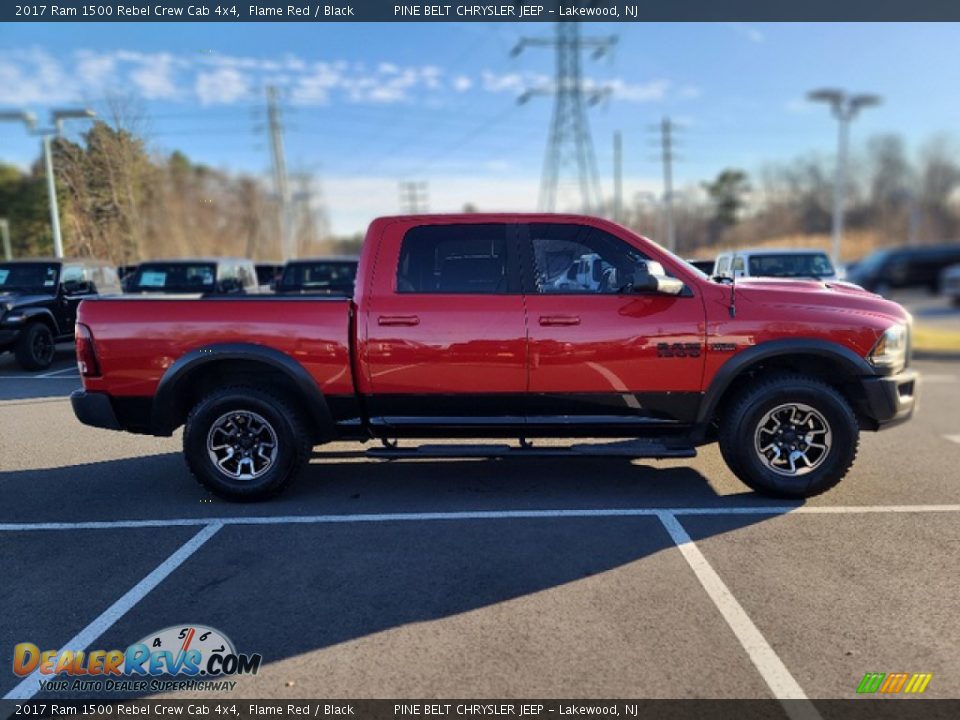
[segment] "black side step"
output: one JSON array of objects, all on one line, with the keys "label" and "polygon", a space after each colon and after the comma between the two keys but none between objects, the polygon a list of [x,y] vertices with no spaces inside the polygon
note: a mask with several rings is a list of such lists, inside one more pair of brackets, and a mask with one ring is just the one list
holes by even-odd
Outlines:
[{"label": "black side step", "polygon": [[594,456],[659,459],[664,458],[691,458],[696,456],[696,448],[688,446],[669,445],[653,440],[628,440],[608,443],[582,443],[566,446],[518,447],[505,444],[428,444],[405,448],[370,448],[365,453],[367,457],[396,459],[407,458],[450,458],[555,457]]}]

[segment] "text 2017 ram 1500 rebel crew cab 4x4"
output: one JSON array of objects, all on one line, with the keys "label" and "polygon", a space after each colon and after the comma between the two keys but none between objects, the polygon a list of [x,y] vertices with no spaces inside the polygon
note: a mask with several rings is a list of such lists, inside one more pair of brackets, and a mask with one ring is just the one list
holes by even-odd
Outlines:
[{"label": "text 2017 ram 1500 rebel crew cab 4x4", "polygon": [[185,460],[201,484],[231,499],[261,499],[286,487],[316,444],[334,440],[413,437],[629,437],[632,457],[690,457],[698,446],[716,441],[732,471],[755,491],[778,496],[807,497],[827,490],[841,480],[855,459],[860,431],[873,431],[910,418],[914,405],[917,374],[909,368],[911,318],[902,307],[849,284],[807,280],[755,279],[732,282],[714,281],[654,243],[618,225],[590,217],[555,215],[474,214],[384,218],[373,221],[365,237],[353,299],[300,296],[207,298],[123,298],[87,300],[80,305],[76,338],[84,389],[71,397],[75,413],[87,425],[166,436],[182,425]]}]

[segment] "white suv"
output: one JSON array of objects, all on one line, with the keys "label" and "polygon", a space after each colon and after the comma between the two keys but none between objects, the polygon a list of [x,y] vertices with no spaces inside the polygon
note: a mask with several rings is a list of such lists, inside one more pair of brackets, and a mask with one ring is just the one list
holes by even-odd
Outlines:
[{"label": "white suv", "polygon": [[842,279],[825,252],[820,250],[768,248],[762,249],[723,252],[718,255],[713,270],[713,275],[721,277],[771,277],[835,280]]}]

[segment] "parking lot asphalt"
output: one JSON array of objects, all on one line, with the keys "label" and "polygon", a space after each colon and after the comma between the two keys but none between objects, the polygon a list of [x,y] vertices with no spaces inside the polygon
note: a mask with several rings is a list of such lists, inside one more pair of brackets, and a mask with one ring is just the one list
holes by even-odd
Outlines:
[{"label": "parking lot asphalt", "polygon": [[756,497],[733,477],[712,445],[690,461],[631,461],[613,458],[513,458],[505,460],[393,461],[367,459],[356,444],[318,447],[308,467],[287,494],[266,504],[236,505],[214,499],[192,480],[179,453],[179,434],[166,440],[84,428],[73,417],[66,397],[79,383],[68,349],[49,372],[29,377],[0,356],[0,577],[0,695],[37,692],[10,672],[13,644],[28,641],[43,647],[123,648],[150,633],[177,624],[202,624],[222,630],[242,652],[261,652],[265,664],[256,676],[238,677],[233,692],[193,692],[196,697],[768,697],[851,698],[865,672],[933,672],[925,697],[960,697],[960,528],[960,363],[916,362],[924,376],[919,409],[912,422],[880,434],[864,434],[855,468],[835,490],[801,504]]}]

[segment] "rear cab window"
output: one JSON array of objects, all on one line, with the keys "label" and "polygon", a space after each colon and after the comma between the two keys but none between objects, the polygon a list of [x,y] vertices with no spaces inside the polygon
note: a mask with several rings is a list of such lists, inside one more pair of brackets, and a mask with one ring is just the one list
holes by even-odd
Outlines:
[{"label": "rear cab window", "polygon": [[216,268],[213,263],[142,263],[136,272],[130,284],[130,290],[137,292],[152,292],[185,293],[208,292],[215,288]]}]

